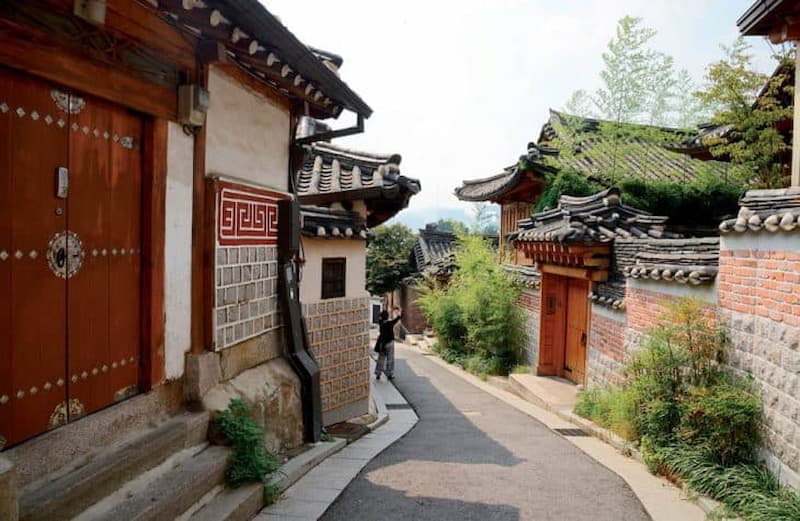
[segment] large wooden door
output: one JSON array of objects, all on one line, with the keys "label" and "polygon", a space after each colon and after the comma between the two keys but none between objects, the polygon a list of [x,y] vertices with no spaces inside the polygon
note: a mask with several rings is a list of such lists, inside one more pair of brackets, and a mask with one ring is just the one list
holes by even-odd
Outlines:
[{"label": "large wooden door", "polygon": [[0,445],[13,444],[135,394],[138,388],[140,352],[141,260],[141,118],[120,107],[69,92],[20,74],[0,69],[0,285],[11,290],[0,292],[0,330],[12,332],[0,339],[0,437]]},{"label": "large wooden door", "polygon": [[541,288],[540,337],[537,374],[542,375],[562,375],[565,332],[566,291],[567,287],[565,278],[548,274],[543,274]]},{"label": "large wooden door", "polygon": [[[68,166],[69,118],[55,107],[49,87],[41,82],[0,69],[0,333],[0,445],[15,443],[48,429],[51,415],[67,398],[66,353],[66,280],[53,275],[48,265],[47,246],[54,237],[62,236],[66,228],[66,201],[57,197],[55,178],[58,168]],[[64,254],[53,260],[64,264]]]},{"label": "large wooden door", "polygon": [[588,299],[588,281],[579,279],[567,279],[567,290],[566,335],[564,369],[564,376],[577,384],[585,384],[586,346],[587,341]]}]

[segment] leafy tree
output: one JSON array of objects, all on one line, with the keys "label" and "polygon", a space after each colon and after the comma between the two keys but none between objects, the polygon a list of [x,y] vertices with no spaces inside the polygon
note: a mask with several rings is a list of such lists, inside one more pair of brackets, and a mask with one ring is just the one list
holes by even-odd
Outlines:
[{"label": "leafy tree", "polygon": [[787,81],[794,59],[791,55],[778,55],[779,68],[772,78],[753,70],[749,44],[740,37],[731,47],[723,46],[724,55],[722,59],[708,67],[705,86],[695,94],[701,102],[719,108],[711,122],[729,129],[728,133],[713,133],[702,140],[713,156],[728,159],[731,163],[742,166],[747,175],[746,181],[761,187],[779,187],[785,184],[784,163],[790,147],[779,130],[777,125],[791,118],[793,109],[791,102],[793,87]]},{"label": "leafy tree", "polygon": [[643,19],[627,16],[618,21],[615,36],[609,41],[606,52],[602,54],[604,68],[600,74],[602,86],[592,95],[583,90],[574,91],[565,105],[566,112],[583,117],[594,117],[616,123],[638,123],[661,126],[691,127],[702,121],[709,114],[692,94],[694,86],[686,70],[676,70],[672,57],[649,46],[657,31],[643,25]]},{"label": "leafy tree", "polygon": [[398,223],[391,225],[382,225],[372,229],[372,237],[368,246],[366,256],[367,280],[367,290],[374,295],[382,295],[398,288],[403,278],[411,275],[411,267],[409,263],[409,257],[416,239],[412,231],[405,225]]}]

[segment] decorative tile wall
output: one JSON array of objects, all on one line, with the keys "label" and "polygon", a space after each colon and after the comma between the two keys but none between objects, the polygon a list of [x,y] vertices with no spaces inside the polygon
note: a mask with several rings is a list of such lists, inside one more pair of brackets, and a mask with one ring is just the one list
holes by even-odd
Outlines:
[{"label": "decorative tile wall", "polygon": [[209,179],[215,198],[215,256],[214,349],[218,351],[282,326],[278,298],[278,257],[276,244],[278,235],[278,201],[289,197],[284,194],[247,185],[214,179]]},{"label": "decorative tile wall", "polygon": [[229,247],[218,247],[216,253],[217,264],[216,273],[215,324],[215,349],[220,350],[279,327],[282,323],[278,304],[277,255],[277,248],[273,246],[233,246]]},{"label": "decorative tile wall", "polygon": [[334,299],[302,305],[310,344],[321,370],[322,408],[324,413],[361,400],[366,400],[369,396],[369,297],[351,299]]}]

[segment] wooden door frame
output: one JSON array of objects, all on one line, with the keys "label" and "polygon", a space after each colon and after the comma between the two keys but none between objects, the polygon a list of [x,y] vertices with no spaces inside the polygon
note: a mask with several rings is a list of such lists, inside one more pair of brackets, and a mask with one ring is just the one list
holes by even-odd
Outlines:
[{"label": "wooden door frame", "polygon": [[165,244],[166,218],[166,190],[168,135],[168,121],[161,118],[150,117],[145,120],[142,166],[142,298],[141,352],[140,381],[143,390],[149,390],[163,382],[165,375]]}]

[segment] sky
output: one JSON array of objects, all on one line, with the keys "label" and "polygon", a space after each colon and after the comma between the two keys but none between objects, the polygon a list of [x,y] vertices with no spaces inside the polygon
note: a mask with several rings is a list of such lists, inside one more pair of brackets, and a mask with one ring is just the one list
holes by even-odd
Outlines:
[{"label": "sky", "polygon": [[[422,192],[413,198],[409,208],[436,216],[437,212],[470,205],[458,201],[452,193],[462,180],[496,175],[525,152],[527,143],[536,140],[550,108],[561,109],[571,93],[580,88],[592,91],[600,86],[601,55],[614,32],[617,20],[626,15],[637,16],[658,32],[651,46],[674,57],[677,68],[686,68],[697,81],[702,80],[706,65],[720,58],[719,44],[731,44],[738,34],[735,22],[754,0],[432,0],[385,1],[379,0],[261,0],[263,4],[306,44],[340,54],[344,59],[341,76],[375,111],[367,121],[365,134],[335,140],[341,146],[378,153],[400,153],[402,174],[421,180]],[[770,46],[763,38],[749,38],[758,68],[771,73]],[[354,121],[343,115],[334,127],[349,127]]]}]

